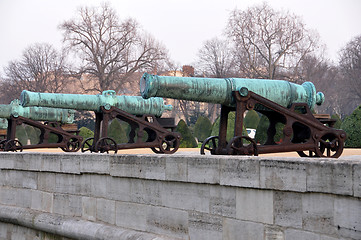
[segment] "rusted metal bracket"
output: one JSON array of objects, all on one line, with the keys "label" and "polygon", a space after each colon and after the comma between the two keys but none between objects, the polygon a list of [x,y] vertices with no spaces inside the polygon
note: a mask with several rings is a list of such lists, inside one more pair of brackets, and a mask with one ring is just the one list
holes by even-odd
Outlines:
[{"label": "rusted metal bracket", "polygon": [[[255,93],[243,88],[239,91],[234,91],[233,94],[237,106],[233,107],[222,105],[221,112],[219,136],[212,136],[205,140],[201,148],[201,154],[205,154],[206,150],[215,155],[255,155],[267,153],[288,152],[296,151],[302,157],[328,157],[337,158],[343,153],[344,142],[346,139],[346,133],[342,130],[332,128],[332,121],[325,120],[321,121],[317,120],[313,115],[309,107],[306,103],[293,103],[290,108],[286,108]],[[243,122],[245,111],[253,109],[266,116],[269,120],[270,124],[267,131],[267,141],[263,144],[257,143],[252,139],[247,136],[242,136]],[[228,114],[231,110],[236,112],[234,136],[228,143],[226,138]],[[284,124],[282,142],[276,143],[274,139],[276,132],[276,123]]]}]

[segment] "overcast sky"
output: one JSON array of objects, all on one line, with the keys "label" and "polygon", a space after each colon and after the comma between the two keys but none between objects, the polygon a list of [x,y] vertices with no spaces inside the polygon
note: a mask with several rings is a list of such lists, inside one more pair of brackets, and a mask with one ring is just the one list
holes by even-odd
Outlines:
[{"label": "overcast sky", "polygon": [[[108,2],[117,12],[121,20],[128,17],[135,18],[145,30],[165,45],[174,61],[180,65],[190,64],[196,61],[198,51],[206,40],[222,35],[231,11],[236,8],[243,10],[250,6],[264,2],[264,0],[126,0],[112,0]],[[34,43],[49,43],[58,49],[61,49],[62,32],[57,28],[60,23],[76,16],[79,6],[100,6],[101,0],[0,0],[0,73],[10,60],[18,60],[25,48]],[[315,29],[320,34],[321,40],[326,45],[329,58],[337,62],[337,52],[350,40],[354,37],[361,34],[361,0],[268,0],[269,5],[273,8],[287,10],[302,17],[308,28]]]}]

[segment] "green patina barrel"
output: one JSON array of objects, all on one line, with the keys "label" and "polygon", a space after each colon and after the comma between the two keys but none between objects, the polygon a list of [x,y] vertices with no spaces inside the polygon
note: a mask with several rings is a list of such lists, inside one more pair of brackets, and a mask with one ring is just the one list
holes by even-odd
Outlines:
[{"label": "green patina barrel", "polygon": [[234,106],[235,102],[232,96],[232,91],[238,91],[243,87],[285,107],[289,107],[294,103],[307,103],[312,110],[316,104],[321,105],[324,100],[324,96],[322,92],[317,93],[314,84],[310,82],[306,82],[301,85],[295,84],[287,81],[279,80],[257,79],[233,78],[209,78],[187,77],[157,76],[146,73],[141,77],[140,86],[141,93],[144,98],[155,97],[160,97],[195,101],[222,104],[228,106]]},{"label": "green patina barrel", "polygon": [[75,94],[44,93],[33,92],[23,90],[20,99],[22,106],[38,106],[60,108],[66,108],[78,110],[99,111],[101,106],[108,110],[112,106],[116,107],[131,114],[136,115],[151,114],[157,116],[161,116],[164,111],[173,109],[171,105],[164,105],[164,100],[161,98],[154,98],[144,99],[139,96],[117,96],[113,90],[104,91],[102,94],[95,95]]},{"label": "green patina barrel", "polygon": [[75,110],[57,108],[39,107],[25,107],[21,106],[18,100],[13,100],[10,104],[6,105],[4,104],[0,104],[0,118],[8,119],[12,116],[16,117],[20,116],[31,119],[37,121],[53,121],[65,123],[72,123],[74,120],[74,116]]}]

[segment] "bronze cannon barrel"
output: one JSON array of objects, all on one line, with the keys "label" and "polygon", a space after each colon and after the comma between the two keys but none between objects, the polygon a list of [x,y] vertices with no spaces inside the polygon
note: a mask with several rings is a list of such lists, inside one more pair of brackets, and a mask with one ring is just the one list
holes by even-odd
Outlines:
[{"label": "bronze cannon barrel", "polygon": [[164,105],[164,100],[161,98],[156,98],[144,99],[139,96],[117,96],[113,90],[109,90],[105,91],[101,94],[96,95],[74,94],[46,93],[31,92],[24,90],[21,94],[20,100],[22,106],[38,106],[60,108],[68,108],[77,110],[100,111],[101,106],[108,110],[113,106],[134,115],[153,114],[151,115],[161,116],[164,111],[173,109],[171,105]]},{"label": "bronze cannon barrel", "polygon": [[284,107],[289,107],[294,103],[307,103],[312,110],[316,104],[321,105],[324,100],[324,96],[322,92],[317,93],[314,84],[310,82],[306,82],[301,85],[281,80],[256,79],[234,78],[210,78],[188,77],[178,77],[153,75],[146,73],[141,77],[140,86],[141,93],[144,98],[157,97],[171,98],[175,99],[214,103],[230,106],[234,106],[235,102],[232,96],[232,91],[240,91],[243,87]]},{"label": "bronze cannon barrel", "polygon": [[53,121],[65,123],[73,123],[74,119],[74,115],[75,111],[68,109],[53,108],[43,107],[24,107],[20,105],[18,100],[13,100],[9,105],[4,104],[0,104],[0,118],[4,118],[8,119],[12,116],[16,117],[20,116],[31,119],[37,121]]}]

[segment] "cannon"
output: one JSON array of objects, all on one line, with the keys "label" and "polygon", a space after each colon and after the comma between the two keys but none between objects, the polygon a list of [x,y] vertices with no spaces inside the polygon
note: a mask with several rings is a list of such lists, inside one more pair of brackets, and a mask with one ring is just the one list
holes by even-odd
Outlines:
[{"label": "cannon", "polygon": [[[60,108],[64,107],[76,110],[95,111],[95,129],[93,138],[86,139],[83,143],[81,148],[82,152],[107,152],[114,151],[115,154],[118,149],[150,148],[156,153],[165,153],[170,154],[177,151],[180,143],[180,134],[173,132],[175,127],[173,118],[160,118],[164,111],[168,111],[172,109],[172,105],[164,105],[164,100],[161,98],[156,98],[144,99],[140,96],[117,96],[113,90],[102,91],[102,94],[95,95],[73,94],[57,94],[32,92],[24,90],[20,97],[22,106],[36,106]],[[109,137],[108,130],[109,123],[115,119],[127,123],[130,128],[127,142],[117,143],[114,139]]]},{"label": "cannon", "polygon": [[[158,76],[145,73],[140,80],[141,95],[145,98],[154,97],[161,97],[221,104],[221,110],[219,136],[211,136],[204,141],[201,148],[201,154],[205,154],[208,150],[211,154],[222,155],[256,155],[266,153],[286,152],[295,151],[302,157],[338,157],[342,154],[346,133],[332,127],[331,120],[320,121],[313,116],[312,111],[316,105],[321,105],[324,101],[324,94],[316,91],[314,84],[310,82],[306,82],[301,85],[281,80],[230,78],[206,78]],[[262,144],[256,143],[254,139],[242,135],[243,119],[247,110],[254,110],[266,116],[270,122],[267,132],[267,141]],[[230,111],[236,111],[234,137],[228,143],[226,138],[228,115]],[[279,122],[284,125],[282,142],[275,143],[276,126]]]},{"label": "cannon", "polygon": [[[74,120],[74,110],[66,109],[42,107],[24,107],[20,105],[20,101],[16,99],[12,101],[9,105],[0,104],[0,118],[2,119],[2,123],[8,123],[1,128],[6,130],[6,134],[3,134],[4,139],[0,141],[0,150],[5,151],[21,151],[24,149],[47,148],[56,148],[60,147],[63,151],[70,152],[74,152],[79,150],[82,142],[82,137],[73,134],[63,129],[61,124],[70,125]],[[39,131],[39,142],[30,144],[22,143],[16,139],[16,127],[23,124],[34,127]]]}]

